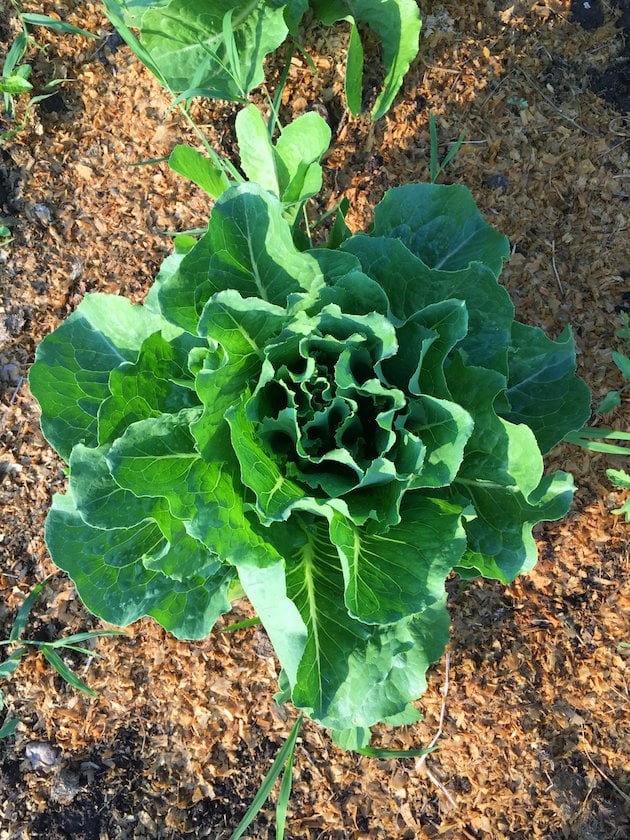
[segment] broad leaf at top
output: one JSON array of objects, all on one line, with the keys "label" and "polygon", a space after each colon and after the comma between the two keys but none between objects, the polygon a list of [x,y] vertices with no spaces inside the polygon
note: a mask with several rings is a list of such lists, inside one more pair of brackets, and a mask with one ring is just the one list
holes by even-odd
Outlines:
[{"label": "broad leaf at top", "polygon": [[408,249],[430,268],[456,271],[467,268],[471,262],[480,262],[487,266],[497,278],[510,253],[508,239],[487,223],[479,211],[469,190],[461,185],[419,184],[408,184],[388,191],[383,199],[375,208],[372,235],[400,239]]},{"label": "broad leaf at top", "polygon": [[[158,3],[145,0],[128,0],[124,4],[124,17],[127,25],[139,29],[140,43],[170,89],[179,92],[195,89],[207,96],[235,101],[243,98],[264,79],[263,58],[283,43],[288,31],[284,18],[284,7],[289,6],[303,12],[303,0],[260,2],[256,0],[172,0]],[[223,20],[229,12],[231,36],[226,39]],[[232,38],[236,51],[232,50]]]},{"label": "broad leaf at top", "polygon": [[[417,3],[413,0],[331,0],[311,0],[311,4],[321,21],[326,25],[342,19],[350,19],[359,24],[365,24],[381,39],[385,76],[383,89],[377,98],[371,114],[373,120],[380,119],[390,108],[410,64],[418,53],[421,24]],[[346,87],[352,89],[357,88],[357,79],[351,78],[346,80]],[[356,77],[358,69],[350,59],[347,73],[353,72]],[[358,97],[355,92],[352,104],[356,105]],[[360,54],[357,50],[357,59]]]},{"label": "broad leaf at top", "polygon": [[290,295],[315,291],[323,282],[316,261],[296,249],[289,227],[282,214],[282,206],[277,198],[257,185],[249,183],[229,188],[221,195],[214,206],[207,232],[195,247],[183,258],[177,270],[161,286],[159,293],[160,306],[170,321],[195,334],[203,308],[212,295],[231,288],[244,296],[254,297],[285,308]]}]

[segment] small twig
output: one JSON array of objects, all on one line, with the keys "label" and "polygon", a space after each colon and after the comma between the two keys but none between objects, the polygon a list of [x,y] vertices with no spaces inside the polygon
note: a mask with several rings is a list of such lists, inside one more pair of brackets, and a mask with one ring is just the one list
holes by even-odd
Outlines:
[{"label": "small twig", "polygon": [[531,78],[522,68],[518,68],[531,86],[559,115],[581,131],[592,137],[599,137],[602,135],[591,131],[578,123],[574,119],[563,112],[544,92]]},{"label": "small twig", "polygon": [[565,293],[558,271],[556,264],[555,257],[555,238],[551,245],[551,255],[552,267],[556,280],[558,287],[563,298],[565,297]]},{"label": "small twig", "polygon": [[[442,734],[446,711],[446,701],[449,685],[450,654],[447,653],[445,659],[445,676],[442,694],[443,698],[439,721],[438,729],[428,748],[429,750],[433,748]],[[415,767],[416,771],[423,767],[429,779],[440,791],[446,798],[453,807],[457,807],[455,802],[450,794],[443,784],[439,781],[429,769],[426,764],[427,753],[418,759]]]},{"label": "small twig", "polygon": [[590,763],[601,776],[622,798],[627,804],[630,804],[630,796],[621,789],[616,784],[593,760],[590,755],[584,733],[582,733],[582,739],[584,743],[584,751],[587,758]]},{"label": "small twig", "polygon": [[25,377],[21,375],[18,380],[17,384],[11,397],[8,404],[10,407],[14,403],[16,399]]}]

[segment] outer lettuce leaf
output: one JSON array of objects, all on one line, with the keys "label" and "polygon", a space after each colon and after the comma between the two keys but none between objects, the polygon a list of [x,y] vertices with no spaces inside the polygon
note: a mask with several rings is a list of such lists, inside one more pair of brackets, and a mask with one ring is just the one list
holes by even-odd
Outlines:
[{"label": "outer lettuce leaf", "polygon": [[161,333],[155,333],[143,342],[137,362],[124,362],[111,372],[108,384],[110,395],[101,404],[98,414],[98,436],[100,444],[116,440],[132,422],[163,413],[193,407],[199,402],[194,386],[194,380],[188,368],[188,357],[193,348],[203,346],[205,342],[185,333],[169,341],[165,340]]},{"label": "outer lettuce leaf", "polygon": [[363,270],[381,286],[388,296],[392,315],[397,319],[404,321],[426,306],[451,299],[465,301],[468,320],[468,332],[460,344],[471,363],[487,366],[507,372],[507,356],[514,314],[514,308],[505,289],[497,284],[493,271],[478,260],[449,271],[430,268],[411,252],[399,238],[369,236],[358,234],[343,243],[343,250],[355,254],[361,262]]},{"label": "outer lettuce leaf", "polygon": [[116,483],[141,497],[162,498],[167,500],[172,515],[186,523],[186,531],[227,563],[255,563],[266,565],[276,561],[277,556],[260,535],[253,518],[247,515],[242,487],[232,472],[232,464],[205,462],[195,448],[188,421],[196,417],[196,413],[184,411],[177,415],[164,415],[135,423],[111,447],[106,460]]},{"label": "outer lettuce leaf", "polygon": [[505,416],[515,422],[524,422],[533,430],[542,452],[546,453],[570,432],[581,428],[590,416],[590,393],[585,383],[575,375],[575,348],[570,327],[566,328],[555,341],[548,338],[541,329],[514,322],[512,329],[513,348],[509,362],[509,380],[506,394],[511,409]]},{"label": "outer lettuce leaf", "polygon": [[469,549],[459,565],[464,569],[474,569],[484,577],[495,578],[509,584],[517,575],[532,569],[538,558],[536,543],[532,535],[532,527],[539,522],[559,519],[568,513],[573,497],[574,489],[573,478],[568,474],[559,471],[552,476],[544,477],[535,491],[526,498],[512,488],[487,485],[480,482],[465,489],[474,506],[476,516],[466,523]]},{"label": "outer lettuce leaf", "polygon": [[370,534],[355,526],[347,517],[335,512],[330,521],[330,539],[337,549],[343,570],[346,608],[353,617],[370,624],[391,624],[413,614],[422,612],[443,597],[445,580],[451,570],[459,561],[466,547],[466,539],[461,520],[461,508],[438,498],[418,493],[408,493],[401,508],[401,522],[383,534]]},{"label": "outer lettuce leaf", "polygon": [[480,262],[487,266],[497,278],[502,269],[503,261],[509,258],[509,243],[506,237],[490,226],[482,217],[469,190],[461,185],[409,184],[389,190],[375,209],[372,235],[398,239],[429,268],[456,271],[467,268],[472,262]]},{"label": "outer lettuce leaf", "polygon": [[45,338],[37,348],[35,364],[31,368],[29,376],[30,389],[42,408],[42,428],[47,439],[66,461],[69,457],[73,446],[78,443],[98,445],[96,417],[100,406],[109,394],[107,381],[112,370],[127,361],[135,362],[144,338],[167,324],[162,317],[141,306],[134,306],[127,299],[113,295],[92,294],[85,297],[75,312],[70,315],[56,331]]},{"label": "outer lettuce leaf", "polygon": [[78,512],[70,496],[56,494],[47,520],[46,541],[57,565],[71,576],[89,610],[107,622],[122,625],[130,624],[145,615],[151,615],[164,627],[179,638],[202,638],[208,634],[219,615],[228,611],[231,606],[227,597],[228,587],[234,575],[233,570],[217,561],[211,568],[206,565],[205,574],[189,577],[183,582],[176,581],[142,562],[143,557],[151,564],[168,554],[169,547],[156,523],[145,521],[129,529],[104,530],[87,525]]},{"label": "outer lettuce leaf", "polygon": [[[276,572],[273,568],[249,572],[241,577],[245,590],[265,625],[272,628],[270,635],[289,680],[293,702],[325,726],[338,730],[373,725],[378,721],[406,710],[410,700],[420,695],[426,688],[425,674],[429,664],[439,658],[448,639],[448,617],[444,597],[421,613],[384,627],[369,625],[351,618],[340,596],[343,589],[343,576],[338,555],[330,541],[323,521],[292,520],[284,527],[290,531],[293,543],[286,570],[287,598],[276,583],[273,602],[267,596],[266,576]],[[296,605],[307,633],[303,652],[296,670],[296,660],[302,641],[294,611]],[[278,615],[292,617],[289,625],[297,629],[286,640],[278,627]]]}]

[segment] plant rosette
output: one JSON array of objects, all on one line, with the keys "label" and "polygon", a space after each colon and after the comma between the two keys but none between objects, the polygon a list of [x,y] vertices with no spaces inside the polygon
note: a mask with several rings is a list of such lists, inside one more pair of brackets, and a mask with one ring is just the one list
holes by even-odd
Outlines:
[{"label": "plant rosette", "polygon": [[45,535],[53,561],[70,575],[90,612],[121,626],[148,614],[179,638],[204,638],[238,591],[247,593],[282,663],[280,694],[332,731],[337,741],[365,747],[376,722],[407,723],[419,718],[411,703],[425,692],[427,667],[442,655],[450,633],[444,581],[454,571],[465,577],[481,575],[507,582],[536,564],[533,525],[565,515],[573,497],[573,481],[565,472],[544,475],[542,455],[589,417],[590,394],[575,372],[574,345],[569,327],[554,341],[537,328],[515,322],[512,302],[497,280],[509,252],[507,239],[485,223],[466,187],[414,183],[390,190],[375,210],[371,232],[342,236],[339,246],[298,250],[280,197],[252,182],[224,189],[200,241],[179,237],[142,306],[110,294],[88,294],[73,314],[40,344],[29,381],[41,408],[43,434],[69,465],[68,493],[55,495]]}]

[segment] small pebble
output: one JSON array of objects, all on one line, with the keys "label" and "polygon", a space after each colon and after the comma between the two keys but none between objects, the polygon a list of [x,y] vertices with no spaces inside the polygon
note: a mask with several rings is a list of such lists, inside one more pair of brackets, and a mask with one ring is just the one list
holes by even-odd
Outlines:
[{"label": "small pebble", "polygon": [[47,742],[29,742],[25,748],[25,755],[34,770],[47,770],[53,768],[57,762],[59,751]]},{"label": "small pebble", "polygon": [[35,204],[33,208],[35,215],[40,222],[44,225],[48,226],[50,224],[52,216],[51,217],[51,212],[48,206],[44,204]]}]

